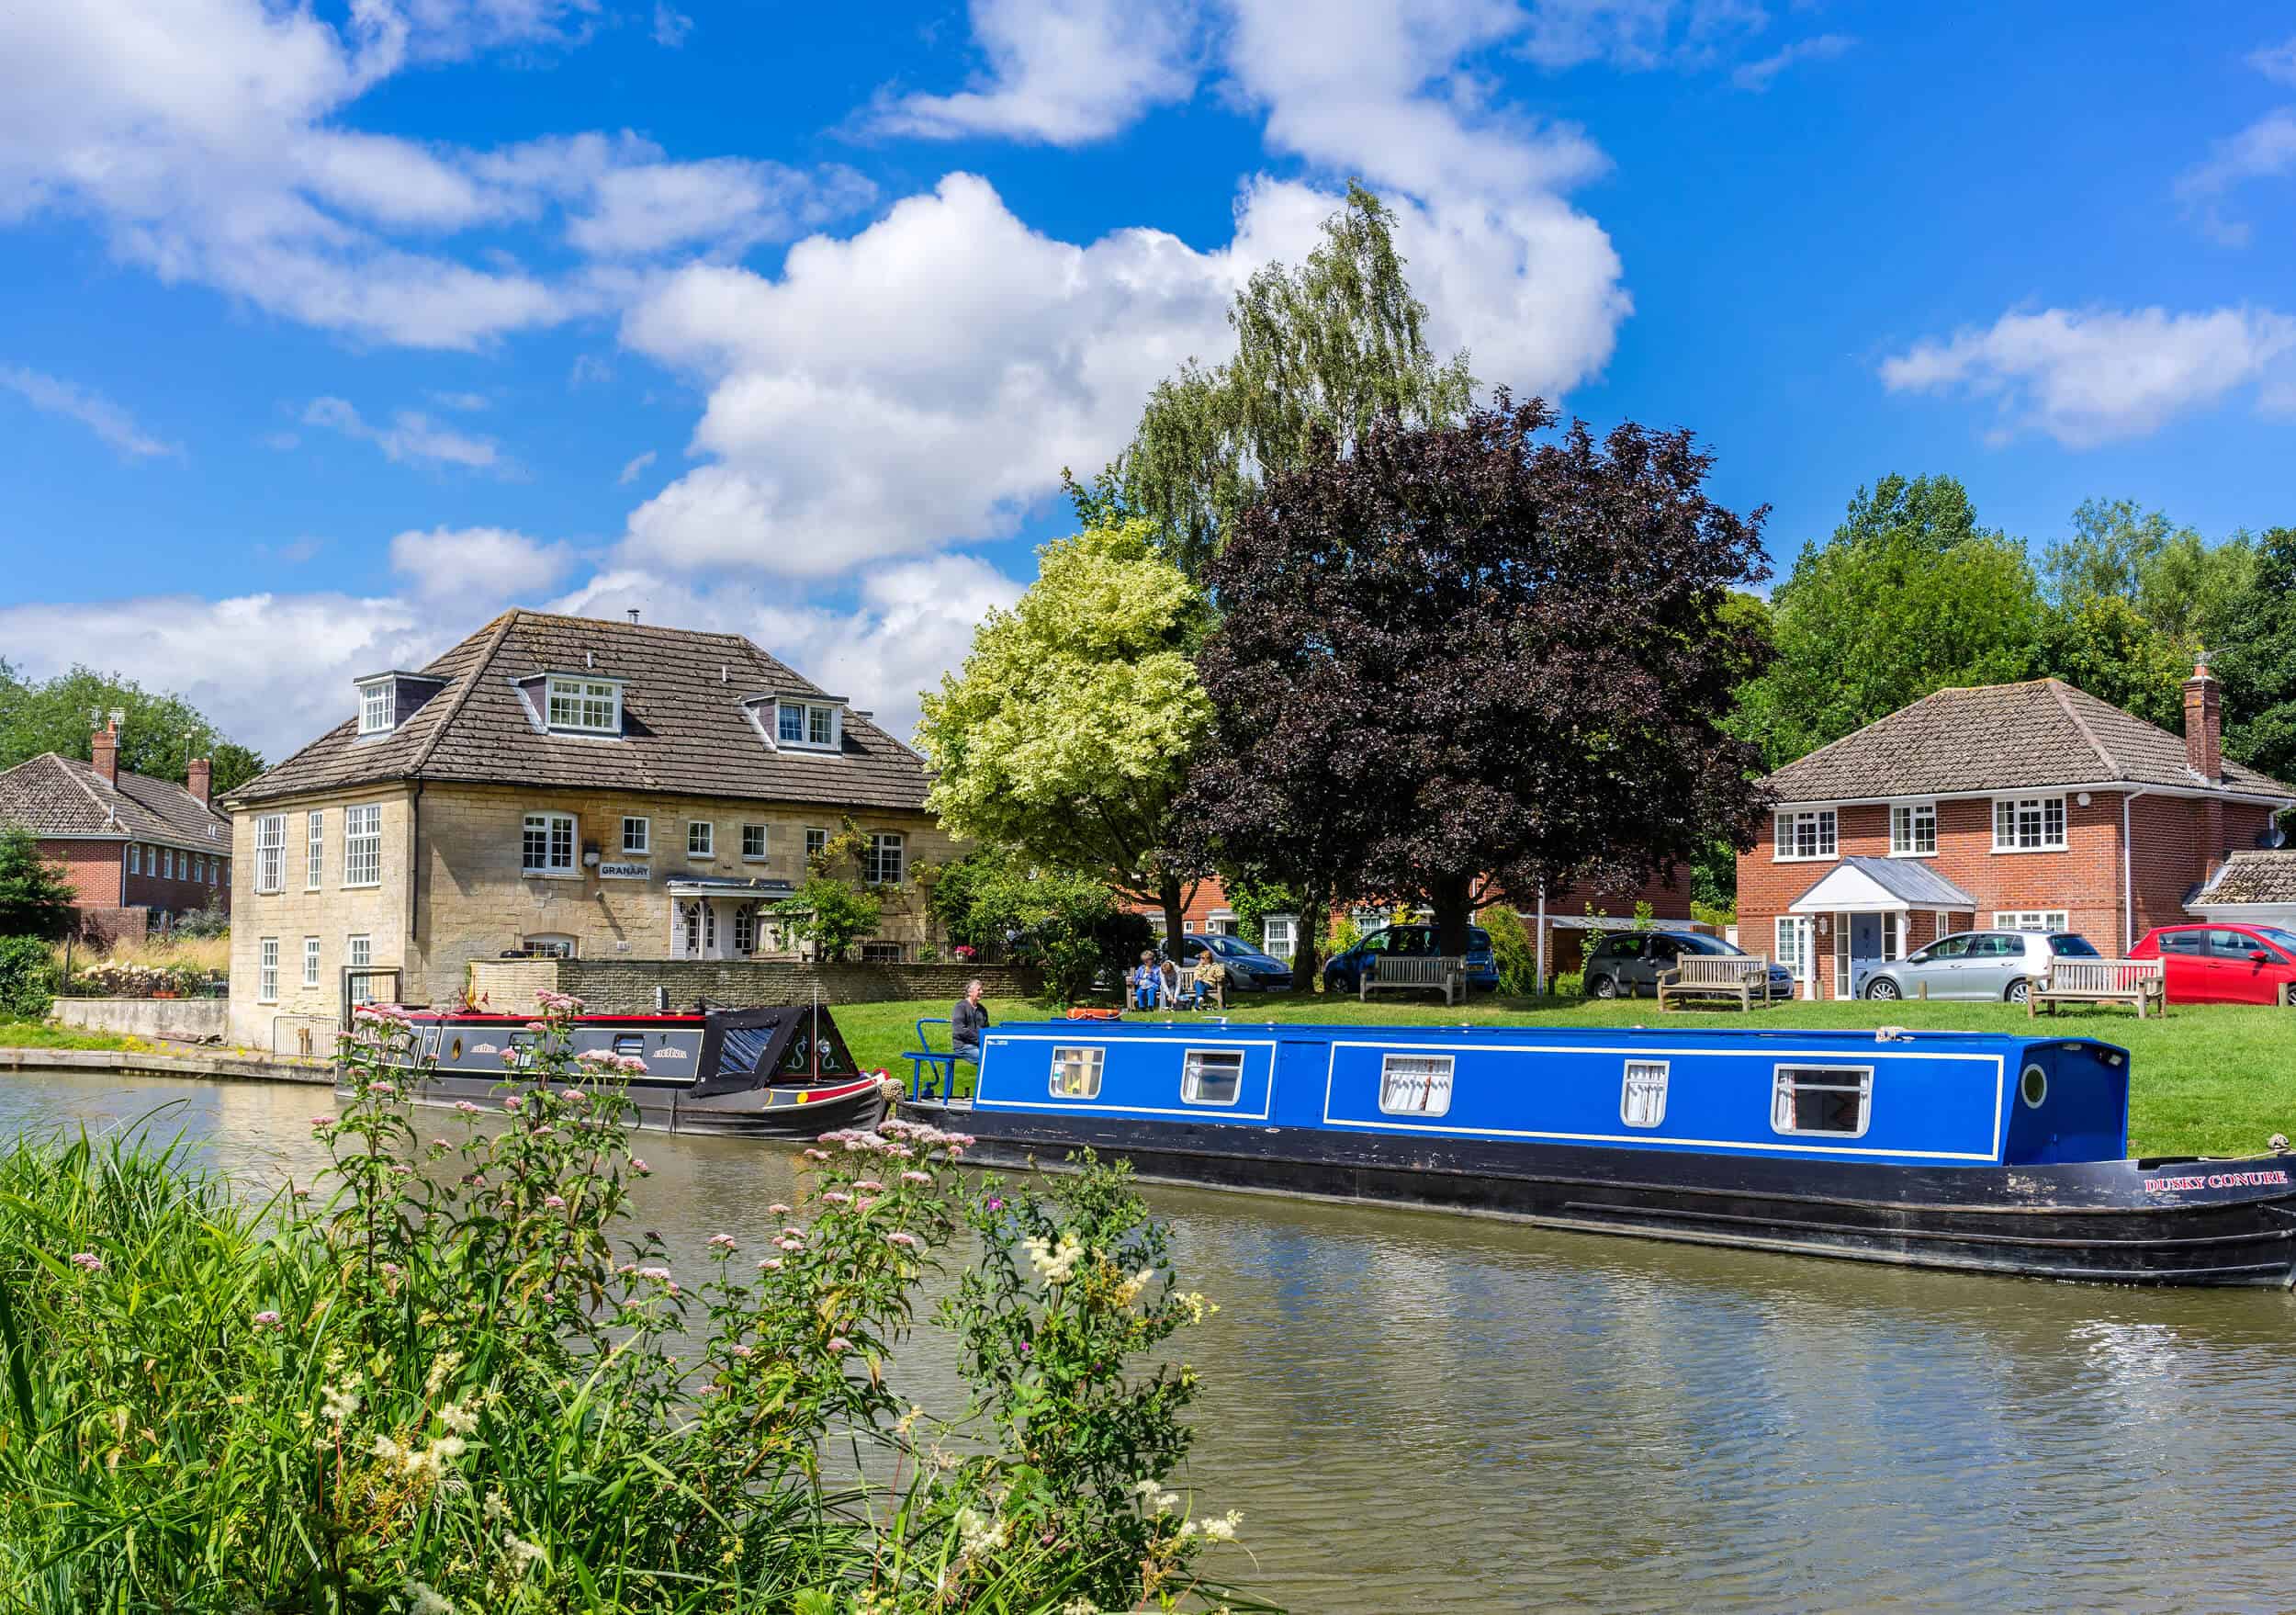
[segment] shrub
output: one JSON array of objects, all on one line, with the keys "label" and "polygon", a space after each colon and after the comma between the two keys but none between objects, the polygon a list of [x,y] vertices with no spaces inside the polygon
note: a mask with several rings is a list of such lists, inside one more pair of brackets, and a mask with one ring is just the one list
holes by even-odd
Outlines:
[{"label": "shrub", "polygon": [[34,936],[0,936],[0,1016],[31,1020],[43,1019],[51,1011],[56,973],[47,940]]},{"label": "shrub", "polygon": [[218,899],[204,908],[176,916],[172,927],[172,935],[187,940],[200,940],[229,937],[230,915]]},{"label": "shrub", "polygon": [[1509,996],[1529,996],[1537,992],[1537,964],[1535,943],[1514,908],[1504,904],[1494,904],[1480,912],[1479,921],[1491,937],[1500,980],[1499,991]]},{"label": "shrub", "polygon": [[[1210,1305],[1178,1290],[1163,1239],[1122,1173],[1094,1162],[1041,1190],[1006,1190],[961,1169],[967,1138],[909,1124],[830,1135],[806,1153],[807,1187],[764,1252],[714,1237],[697,1279],[632,1223],[644,1178],[618,1056],[569,1056],[572,999],[547,999],[537,1056],[484,1127],[466,1104],[457,1140],[422,1140],[405,1102],[406,1023],[365,1009],[338,1053],[353,1098],[312,1124],[333,1163],[312,1189],[251,1204],[177,1146],[19,1141],[0,1162],[0,1603],[43,1609],[116,1609],[676,1612],[1170,1609],[1202,1591],[1199,1555],[1234,1530],[1233,1516],[1187,1520],[1163,1479],[1186,1453],[1192,1375],[1140,1360]],[[922,1278],[969,1228],[985,1255],[943,1305],[977,1417],[947,1423],[907,1403],[888,1377]]]},{"label": "shrub", "polygon": [[774,905],[771,911],[787,924],[793,936],[815,943],[820,959],[830,962],[843,958],[854,943],[875,932],[883,920],[883,904],[874,892],[864,892],[836,877],[817,875],[808,878],[793,896]]}]

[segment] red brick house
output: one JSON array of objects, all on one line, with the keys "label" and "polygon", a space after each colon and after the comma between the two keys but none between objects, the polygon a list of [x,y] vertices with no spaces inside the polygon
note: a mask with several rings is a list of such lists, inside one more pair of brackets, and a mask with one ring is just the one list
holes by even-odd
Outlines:
[{"label": "red brick house", "polygon": [[2185,734],[2181,739],[2055,679],[1937,692],[1776,772],[1767,782],[1776,799],[1772,836],[1738,860],[1739,940],[1794,969],[1808,997],[1852,997],[1869,967],[1956,930],[1986,927],[2066,929],[2082,934],[2103,954],[2119,954],[2152,926],[2196,918],[2192,905],[2234,853],[2272,844],[2272,817],[2296,806],[2296,789],[2221,757],[2220,686],[2202,665],[2184,686]]},{"label": "red brick house", "polygon": [[92,762],[46,752],[0,774],[0,820],[31,830],[42,856],[64,866],[76,896],[84,932],[92,941],[135,941],[192,909],[230,906],[231,820],[209,806],[210,762],[204,758],[190,762],[188,786],[119,770],[118,729],[110,726],[92,737]]}]

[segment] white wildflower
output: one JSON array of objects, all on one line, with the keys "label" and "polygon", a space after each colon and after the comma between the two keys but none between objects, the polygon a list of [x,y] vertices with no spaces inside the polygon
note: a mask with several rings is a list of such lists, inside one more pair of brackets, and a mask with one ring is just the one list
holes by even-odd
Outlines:
[{"label": "white wildflower", "polygon": [[450,1431],[458,1436],[467,1435],[475,1429],[478,1421],[476,1410],[454,1403],[440,1408],[438,1416],[441,1422]]},{"label": "white wildflower", "polygon": [[404,1587],[409,1598],[409,1615],[455,1615],[455,1606],[451,1601],[426,1584],[420,1581],[410,1581]]},{"label": "white wildflower", "polygon": [[332,1422],[342,1425],[356,1411],[360,1399],[347,1389],[340,1389],[331,1384],[321,1384],[322,1416]]}]

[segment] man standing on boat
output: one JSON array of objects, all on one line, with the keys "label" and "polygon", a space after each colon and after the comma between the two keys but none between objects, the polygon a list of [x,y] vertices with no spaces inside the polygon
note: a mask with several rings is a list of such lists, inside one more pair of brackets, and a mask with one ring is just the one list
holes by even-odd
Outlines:
[{"label": "man standing on boat", "polygon": [[982,1000],[984,988],[982,980],[975,978],[968,982],[964,997],[953,1008],[951,1020],[952,1056],[976,1065],[980,1064],[982,1037],[990,1023],[990,1017]]}]

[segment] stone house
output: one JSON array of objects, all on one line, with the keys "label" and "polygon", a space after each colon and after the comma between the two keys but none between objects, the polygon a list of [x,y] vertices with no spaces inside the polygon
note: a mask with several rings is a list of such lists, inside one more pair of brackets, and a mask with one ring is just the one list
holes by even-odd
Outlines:
[{"label": "stone house", "polygon": [[1772,836],[1738,859],[1739,938],[1746,948],[1768,954],[1795,972],[1806,997],[1854,997],[1870,967],[1958,930],[1986,928],[2068,930],[2082,934],[2103,954],[2119,955],[2153,926],[2195,919],[2202,890],[2243,851],[2276,845],[2275,815],[2296,806],[2296,789],[2222,757],[2221,687],[2203,664],[2185,684],[2181,739],[2055,679],[1938,692],[1777,771],[1767,782],[1776,800]]},{"label": "stone house", "polygon": [[186,785],[124,771],[118,765],[120,716],[117,713],[92,736],[90,762],[46,752],[0,774],[0,822],[30,829],[43,858],[64,866],[78,906],[83,936],[97,943],[138,941],[186,912],[230,904],[231,820],[209,805],[210,760],[191,761]]},{"label": "stone house", "polygon": [[355,681],[343,722],[230,796],[238,880],[231,980],[233,1041],[268,1049],[326,1037],[359,997],[445,1003],[463,991],[470,964],[520,954],[636,961],[796,958],[797,946],[770,910],[806,878],[809,858],[850,826],[861,839],[856,880],[880,893],[884,920],[860,953],[872,962],[912,958],[935,939],[914,872],[953,857],[951,841],[924,808],[928,779],[920,758],[859,712],[741,637],[511,610],[421,670],[381,672]]}]

